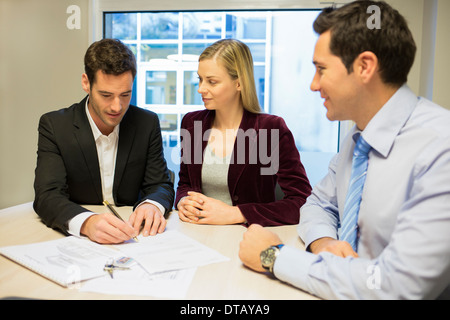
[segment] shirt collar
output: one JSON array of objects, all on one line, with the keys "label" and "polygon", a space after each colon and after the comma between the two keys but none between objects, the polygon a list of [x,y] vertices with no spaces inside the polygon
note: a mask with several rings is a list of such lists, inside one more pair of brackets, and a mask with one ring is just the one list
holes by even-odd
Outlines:
[{"label": "shirt collar", "polygon": [[[406,84],[399,89],[371,120],[365,129],[362,134],[366,142],[370,144],[372,148],[385,157],[388,156],[399,133],[410,117],[418,101],[417,97]],[[353,136],[354,140],[356,136],[357,131]]]},{"label": "shirt collar", "polygon": [[[94,139],[95,141],[102,136],[104,136],[98,128],[91,116],[88,108],[89,95],[88,98],[86,100],[85,109],[91,129],[93,133]],[[116,126],[113,131],[109,136],[114,135],[118,137],[119,132],[119,128],[120,124]]]}]

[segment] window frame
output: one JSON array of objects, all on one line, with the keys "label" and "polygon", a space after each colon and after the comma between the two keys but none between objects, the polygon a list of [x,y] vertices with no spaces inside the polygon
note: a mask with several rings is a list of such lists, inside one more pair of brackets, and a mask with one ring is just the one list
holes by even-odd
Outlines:
[{"label": "window frame", "polygon": [[[262,11],[320,9],[334,5],[339,5],[351,2],[354,0],[323,1],[317,0],[281,0],[276,3],[272,1],[250,0],[243,2],[239,0],[230,0],[225,3],[223,0],[211,0],[207,2],[208,7],[205,6],[205,2],[199,0],[186,2],[180,1],[171,1],[159,0],[155,1],[141,0],[130,0],[125,2],[120,0],[89,0],[89,44],[103,38],[104,22],[104,13],[123,12],[143,12],[198,11]],[[338,153],[345,136],[349,133],[353,126],[353,121],[339,121],[338,144]],[[266,67],[266,75],[268,71]]]},{"label": "window frame", "polygon": [[[110,14],[123,13],[136,14],[136,39],[120,39],[124,44],[131,45],[136,47],[136,59],[138,65],[136,79],[136,103],[139,107],[150,110],[160,115],[177,115],[177,125],[175,130],[166,130],[162,128],[162,135],[168,137],[176,135],[179,139],[181,118],[185,113],[204,109],[204,104],[185,104],[185,72],[196,72],[198,68],[198,62],[184,61],[182,59],[183,46],[187,44],[205,44],[207,46],[219,40],[227,37],[226,22],[226,18],[230,15],[239,16],[240,12],[246,13],[250,10],[226,11],[208,11],[163,11],[178,14],[178,37],[171,39],[143,39],[141,34],[142,20],[142,15],[148,13],[157,13],[159,12],[138,11],[115,11],[111,12],[107,11],[103,11],[103,31],[102,38],[106,36],[106,16]],[[221,17],[221,32],[219,38],[205,39],[185,39],[183,36],[185,13],[195,12],[216,13]],[[175,72],[175,86],[176,90],[174,103],[147,103],[146,95],[148,91],[147,87],[147,72]],[[254,13],[254,17],[264,19],[265,25],[265,37],[260,39],[252,38],[245,38],[243,41],[249,45],[258,44],[264,45],[264,61],[254,61],[254,67],[264,67],[264,79],[270,78],[271,68],[271,64],[270,53],[272,49],[272,11],[258,10]],[[158,46],[171,45],[178,48],[177,52],[178,60],[166,60],[162,62],[158,59],[147,61],[143,61],[142,57],[141,46],[146,44]],[[263,111],[269,114],[270,94],[270,82],[264,82],[264,101],[260,101]]]}]

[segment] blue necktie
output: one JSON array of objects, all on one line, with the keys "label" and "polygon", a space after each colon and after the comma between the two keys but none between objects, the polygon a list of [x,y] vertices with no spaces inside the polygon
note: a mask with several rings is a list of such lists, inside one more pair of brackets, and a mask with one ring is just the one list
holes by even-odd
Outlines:
[{"label": "blue necktie", "polygon": [[361,134],[356,144],[353,155],[351,178],[344,208],[344,213],[340,231],[340,240],[349,242],[355,252],[357,251],[358,231],[357,220],[358,222],[358,216],[363,189],[366,178],[368,163],[368,153],[370,152],[371,146],[365,141]]}]

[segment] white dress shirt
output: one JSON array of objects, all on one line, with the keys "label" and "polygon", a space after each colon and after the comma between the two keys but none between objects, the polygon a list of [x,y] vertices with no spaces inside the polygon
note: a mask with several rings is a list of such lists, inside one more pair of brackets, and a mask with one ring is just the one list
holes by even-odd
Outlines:
[{"label": "white dress shirt", "polygon": [[[88,105],[89,97],[86,101],[85,109],[96,145],[99,162],[103,199],[108,201],[109,203],[114,204],[113,191],[115,164],[116,161],[119,137],[120,124],[116,126],[111,134],[107,136],[102,134],[96,125],[89,112]],[[76,236],[80,236],[80,232],[82,225],[86,219],[96,213],[90,212],[85,212],[78,215],[69,221],[68,228],[69,233]],[[161,213],[164,214],[165,210],[161,204],[151,200],[147,200],[142,203],[151,203],[158,207]]]},{"label": "white dress shirt", "polygon": [[[324,299],[430,299],[448,297],[450,278],[450,112],[425,99],[417,98],[407,86],[403,86],[374,117],[362,133],[363,137],[373,148],[369,155],[369,165],[358,220],[360,231],[358,250],[359,258],[341,258],[329,253],[314,254],[284,246],[277,258],[274,269],[276,277]],[[301,210],[299,234],[307,247],[317,239],[325,237],[337,239],[351,172],[352,155],[355,144],[354,137],[359,134],[355,128],[343,143],[341,151],[331,161],[328,175],[317,185]]]}]

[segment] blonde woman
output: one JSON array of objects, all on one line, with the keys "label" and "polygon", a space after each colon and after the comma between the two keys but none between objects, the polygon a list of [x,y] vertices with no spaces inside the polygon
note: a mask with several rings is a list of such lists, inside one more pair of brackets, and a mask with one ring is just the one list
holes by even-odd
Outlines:
[{"label": "blonde woman", "polygon": [[[312,191],[292,135],[282,118],[262,113],[257,98],[253,72],[253,61],[249,48],[242,42],[230,38],[214,43],[201,54],[198,68],[199,90],[206,109],[186,114],[181,125],[181,142],[182,154],[179,177],[179,181],[175,203],[182,221],[200,224],[244,224],[249,225],[255,223],[265,226],[272,226],[299,223],[299,210]],[[278,182],[285,197],[276,201],[275,189]]]}]

